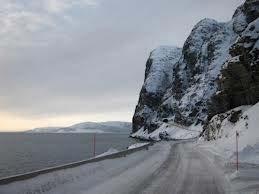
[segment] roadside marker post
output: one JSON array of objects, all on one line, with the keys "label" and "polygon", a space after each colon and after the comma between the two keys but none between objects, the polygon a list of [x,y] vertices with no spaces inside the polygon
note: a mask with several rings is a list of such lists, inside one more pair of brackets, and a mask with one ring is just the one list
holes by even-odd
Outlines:
[{"label": "roadside marker post", "polygon": [[240,132],[236,131],[236,168],[238,172],[239,168],[239,162],[238,159],[239,161],[238,154],[238,143],[239,133]]},{"label": "roadside marker post", "polygon": [[96,147],[95,143],[96,145],[96,134],[94,132],[93,137],[93,155],[95,158],[96,152],[95,154],[96,150],[95,152]]}]

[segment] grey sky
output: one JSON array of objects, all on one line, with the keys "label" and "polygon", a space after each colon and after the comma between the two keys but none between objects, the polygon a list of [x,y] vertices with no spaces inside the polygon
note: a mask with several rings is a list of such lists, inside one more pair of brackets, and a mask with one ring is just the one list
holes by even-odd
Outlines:
[{"label": "grey sky", "polygon": [[0,101],[0,109],[2,113],[7,113],[14,116],[29,119],[36,119],[46,117],[77,115],[103,114],[103,120],[107,120],[104,114],[117,113],[125,120],[130,120],[138,99],[138,94],[144,79],[145,62],[151,50],[160,45],[174,45],[181,46],[195,24],[204,17],[213,18],[219,21],[229,21],[236,7],[244,0],[129,0],[15,0],[0,0],[1,5],[0,12],[0,86],[1,90]]}]

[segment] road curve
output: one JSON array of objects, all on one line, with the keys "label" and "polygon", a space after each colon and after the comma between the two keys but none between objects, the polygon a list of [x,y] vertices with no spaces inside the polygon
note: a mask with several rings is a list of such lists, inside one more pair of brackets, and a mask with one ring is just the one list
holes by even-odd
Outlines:
[{"label": "road curve", "polygon": [[229,188],[224,176],[223,172],[219,169],[204,156],[201,151],[196,148],[193,143],[182,143],[178,144],[172,145],[171,151],[167,159],[155,173],[144,182],[136,188],[136,190],[132,193],[155,194],[178,194],[176,193],[183,194],[219,194],[226,193],[227,188]]},{"label": "road curve", "polygon": [[[111,194],[109,193],[132,194],[204,194],[219,194],[226,193],[228,186],[223,172],[207,159],[205,155],[195,146],[195,143],[177,143],[167,142],[171,147],[169,152],[165,160],[159,164],[155,171],[149,174],[140,168],[139,167],[138,174],[134,173],[134,169],[127,169],[132,172],[127,172],[127,170],[118,176],[114,177],[91,190],[82,193],[86,194],[91,193],[91,194],[104,193]],[[145,165],[145,162],[139,163],[136,165]],[[150,152],[150,155],[158,153],[156,152]],[[152,171],[152,167],[150,164],[150,171]],[[160,149],[164,149],[161,145]],[[153,165],[156,163],[149,163]],[[127,176],[129,177],[127,181]],[[137,169],[139,166],[136,166]]]}]

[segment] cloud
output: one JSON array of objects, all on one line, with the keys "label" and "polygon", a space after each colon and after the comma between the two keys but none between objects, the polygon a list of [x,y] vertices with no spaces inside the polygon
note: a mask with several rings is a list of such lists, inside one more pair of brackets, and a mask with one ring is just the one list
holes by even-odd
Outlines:
[{"label": "cloud", "polygon": [[184,0],[180,1],[172,0],[130,0],[126,1],[116,0],[90,0],[0,0],[1,5],[0,12],[0,110],[5,113],[14,117],[38,120],[47,117],[55,118],[59,116],[66,117],[74,115],[85,115],[92,119],[89,115],[102,115],[102,120],[107,120],[112,112],[116,115],[124,115],[123,118],[130,120],[137,102],[139,91],[143,82],[144,76],[145,63],[150,51],[160,45],[174,45],[181,46],[196,22],[205,17],[210,17],[222,21],[230,20],[235,8],[244,0],[221,0],[217,1],[207,0]]},{"label": "cloud", "polygon": [[96,6],[99,4],[94,0],[76,0],[78,1],[72,0],[43,0],[45,5],[46,10],[51,13],[60,13],[72,8],[72,7],[77,6]]},{"label": "cloud", "polygon": [[[51,36],[60,36],[59,32],[60,32],[65,22],[73,23],[73,18],[70,14],[71,9],[83,8],[84,9],[94,6],[97,6],[98,4],[96,0],[76,0],[78,1],[70,0],[39,0],[35,1],[31,0],[11,0],[7,1],[3,0],[0,0],[1,5],[0,12],[0,23],[1,27],[0,32],[0,36],[1,40],[0,45],[5,46],[24,46],[29,45],[36,44],[40,45]],[[46,36],[46,34],[50,34],[50,36]]]}]

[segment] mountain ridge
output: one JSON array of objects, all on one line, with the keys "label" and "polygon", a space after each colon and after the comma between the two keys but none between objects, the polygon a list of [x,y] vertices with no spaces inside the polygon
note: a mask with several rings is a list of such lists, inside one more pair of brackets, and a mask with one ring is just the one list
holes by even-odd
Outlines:
[{"label": "mountain ridge", "polygon": [[35,128],[27,131],[25,132],[32,133],[129,133],[131,128],[131,124],[130,122],[116,121],[108,121],[104,122],[85,122],[79,123],[66,127],[45,127]]}]

